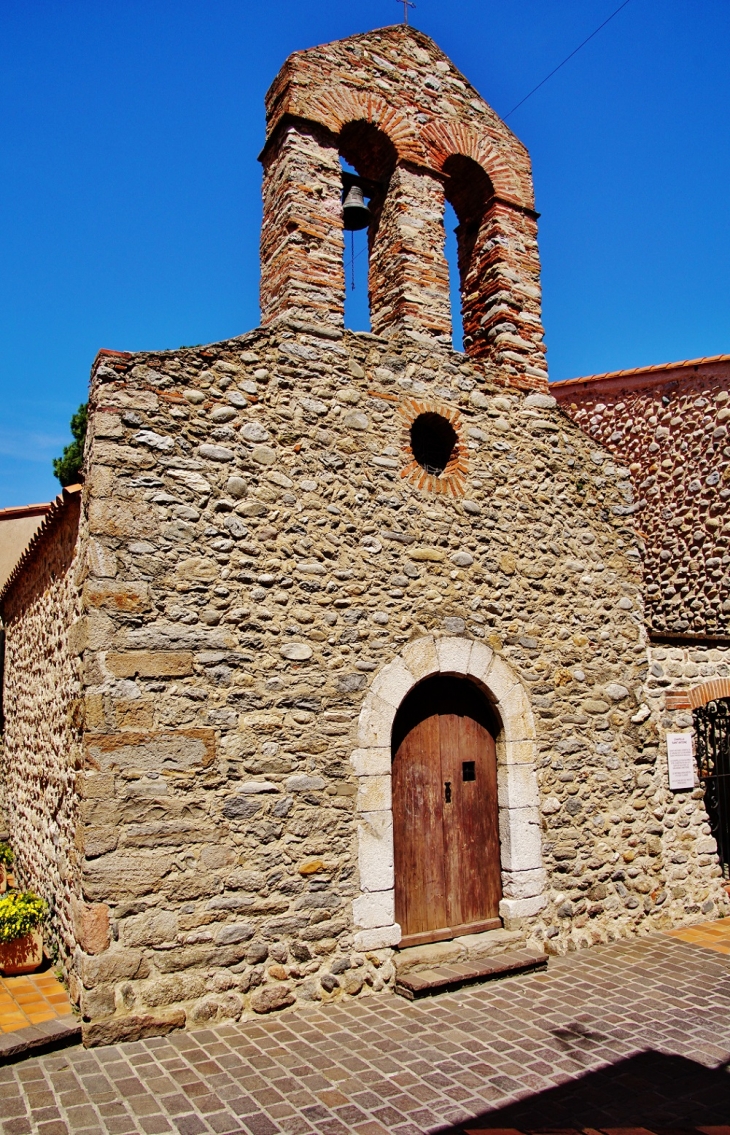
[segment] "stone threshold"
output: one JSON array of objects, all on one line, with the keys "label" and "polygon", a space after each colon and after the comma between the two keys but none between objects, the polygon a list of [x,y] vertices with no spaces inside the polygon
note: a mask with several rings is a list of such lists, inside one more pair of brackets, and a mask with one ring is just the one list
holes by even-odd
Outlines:
[{"label": "stone threshold", "polygon": [[0,1065],[11,1063],[23,1058],[53,1051],[75,1044],[81,1043],[82,1034],[80,1021],[73,1015],[69,1014],[43,1023],[0,1034]]},{"label": "stone threshold", "polygon": [[505,951],[493,957],[415,969],[396,978],[395,992],[410,1000],[456,990],[465,986],[511,975],[545,969],[548,963],[547,955],[530,950]]}]

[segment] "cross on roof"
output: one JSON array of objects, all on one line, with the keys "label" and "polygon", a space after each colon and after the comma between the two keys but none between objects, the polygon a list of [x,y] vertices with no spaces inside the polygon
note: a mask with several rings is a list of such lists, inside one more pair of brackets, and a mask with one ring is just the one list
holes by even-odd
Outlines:
[{"label": "cross on roof", "polygon": [[404,12],[403,19],[404,24],[408,25],[409,21],[408,16],[408,8],[415,8],[416,4],[410,0],[396,0],[397,3],[402,3]]}]

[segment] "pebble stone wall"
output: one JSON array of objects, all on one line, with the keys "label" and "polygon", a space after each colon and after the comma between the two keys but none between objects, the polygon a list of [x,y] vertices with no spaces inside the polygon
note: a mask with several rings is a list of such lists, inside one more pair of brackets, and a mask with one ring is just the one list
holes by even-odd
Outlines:
[{"label": "pebble stone wall", "polygon": [[[637,540],[625,514],[632,501],[629,470],[609,460],[596,470],[593,443],[543,394],[506,393],[475,363],[440,346],[280,324],[225,343],[156,355],[103,355],[94,371],[86,494],[89,534],[83,616],[74,632],[85,676],[85,768],[81,790],[84,901],[109,925],[98,952],[78,949],[71,984],[81,1001],[88,1043],[280,1007],[300,1000],[362,995],[392,981],[391,949],[358,950],[352,903],[359,895],[355,750],[359,712],[376,675],[416,638],[458,636],[487,644],[519,675],[534,713],[545,875],[532,913],[520,923],[525,933],[555,952],[676,923],[724,901],[706,824],[674,825],[655,723],[641,707],[646,655]],[[441,493],[419,488],[406,475],[412,460],[404,448],[403,414],[416,398],[458,414],[468,460],[467,485]]]},{"label": "pebble stone wall", "polygon": [[21,570],[12,575],[0,597],[0,613],[6,636],[4,674],[4,744],[0,746],[3,830],[8,829],[16,853],[15,876],[19,887],[35,891],[48,901],[50,909],[46,938],[48,948],[67,962],[73,955],[78,934],[74,921],[79,879],[79,853],[75,843],[79,808],[77,780],[82,762],[81,730],[83,725],[80,661],[69,645],[70,628],[81,612],[77,552],[80,494],[66,492],[56,501],[21,562]]},{"label": "pebble stone wall", "polygon": [[[730,672],[730,598],[730,528],[727,522],[727,503],[730,496],[730,452],[727,423],[730,416],[730,359],[725,357],[553,384],[551,389],[564,409],[602,447],[593,457],[599,470],[606,463],[606,449],[626,462],[631,472],[635,498],[632,508],[645,546],[644,591],[649,634],[646,701],[663,737],[666,732],[690,732],[694,726],[688,691],[696,691],[698,705],[715,696],[728,696]],[[694,826],[707,830],[702,788],[699,784],[692,793],[674,793],[661,822],[680,834]],[[686,860],[680,850],[672,858],[672,872],[678,889],[684,886]]]},{"label": "pebble stone wall", "polygon": [[730,416],[730,360],[718,360],[626,375],[553,384],[551,389],[567,413],[602,446],[594,458],[598,468],[607,460],[603,446],[629,466],[635,488],[634,514],[646,542],[645,589],[648,619],[653,632],[665,635],[730,636],[730,525],[727,518],[730,495],[730,447],[728,435]]}]

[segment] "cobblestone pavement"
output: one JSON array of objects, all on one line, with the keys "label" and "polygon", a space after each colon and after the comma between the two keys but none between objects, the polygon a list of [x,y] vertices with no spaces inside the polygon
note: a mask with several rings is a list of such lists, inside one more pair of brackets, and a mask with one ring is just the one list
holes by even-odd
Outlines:
[{"label": "cobblestone pavement", "polygon": [[485,1127],[541,1131],[644,1127],[654,1131],[715,1127],[718,1135],[730,1121],[730,961],[722,954],[662,934],[551,959],[547,973],[516,977],[413,1003],[395,997],[369,996],[345,1005],[319,1006],[251,1021],[94,1050],[75,1048],[0,1068],[0,1107],[3,1135],[158,1132],[323,1135],[459,1132]]}]

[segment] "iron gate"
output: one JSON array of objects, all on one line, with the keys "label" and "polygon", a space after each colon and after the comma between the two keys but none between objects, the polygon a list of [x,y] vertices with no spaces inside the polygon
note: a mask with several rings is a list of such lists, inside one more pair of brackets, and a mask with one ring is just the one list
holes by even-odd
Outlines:
[{"label": "iron gate", "polygon": [[697,740],[696,753],[700,779],[705,789],[705,802],[712,834],[717,841],[719,858],[724,879],[730,878],[730,699],[718,699],[694,710],[694,726]]}]

